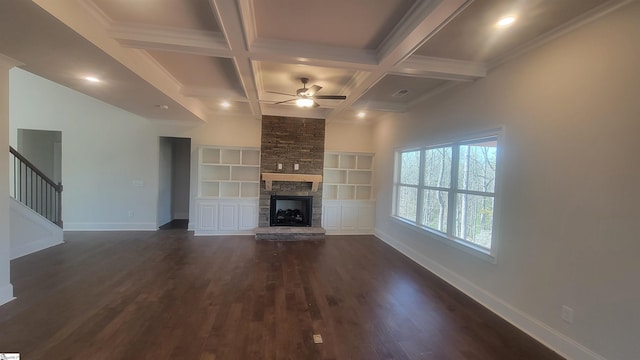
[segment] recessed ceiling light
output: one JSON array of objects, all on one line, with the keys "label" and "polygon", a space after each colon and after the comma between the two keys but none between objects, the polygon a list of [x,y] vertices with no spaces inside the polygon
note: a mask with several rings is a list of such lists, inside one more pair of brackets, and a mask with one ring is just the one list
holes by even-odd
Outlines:
[{"label": "recessed ceiling light", "polygon": [[497,27],[502,28],[507,27],[511,25],[516,21],[516,17],[514,16],[505,16],[497,21],[496,24]]},{"label": "recessed ceiling light", "polygon": [[97,83],[101,81],[99,78],[91,76],[86,76],[84,79],[90,82],[92,82]]},{"label": "recessed ceiling light", "polygon": [[231,105],[228,101],[224,101],[220,104],[224,109],[225,107],[225,109],[230,107]]},{"label": "recessed ceiling light", "polygon": [[360,118],[364,118],[366,115],[367,114],[363,111],[361,111],[357,113],[357,117]]},{"label": "recessed ceiling light", "polygon": [[161,110],[168,110],[169,106],[164,104],[160,104],[156,105],[156,109],[157,108]]}]

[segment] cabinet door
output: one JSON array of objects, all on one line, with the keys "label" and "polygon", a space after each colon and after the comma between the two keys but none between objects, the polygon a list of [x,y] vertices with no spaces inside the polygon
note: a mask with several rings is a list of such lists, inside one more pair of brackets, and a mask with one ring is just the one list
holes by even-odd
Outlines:
[{"label": "cabinet door", "polygon": [[358,225],[358,206],[343,205],[341,211],[341,230],[346,231],[353,231],[357,229]]},{"label": "cabinet door", "polygon": [[218,229],[218,205],[214,203],[205,203],[199,205],[199,221],[198,230],[214,231]]},{"label": "cabinet door", "polygon": [[358,230],[368,231],[372,231],[374,229],[375,219],[375,207],[371,205],[361,205],[358,209]]},{"label": "cabinet door", "polygon": [[239,230],[251,230],[257,227],[258,209],[256,205],[250,204],[239,204]]},{"label": "cabinet door", "polygon": [[340,224],[340,206],[336,205],[323,205],[322,222],[322,226],[325,230],[330,231],[335,231],[339,230]]},{"label": "cabinet door", "polygon": [[238,229],[237,218],[237,214],[238,208],[237,204],[231,204],[221,203],[219,206],[219,213],[220,211],[219,220],[219,230],[224,231],[233,231]]}]

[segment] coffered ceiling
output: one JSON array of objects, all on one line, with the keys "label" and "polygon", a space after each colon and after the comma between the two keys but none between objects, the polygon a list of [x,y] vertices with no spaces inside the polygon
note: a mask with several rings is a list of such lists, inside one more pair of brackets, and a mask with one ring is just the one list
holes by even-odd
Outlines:
[{"label": "coffered ceiling", "polygon": [[[625,4],[630,0],[378,0],[58,0],[3,0],[0,4],[0,52],[23,62],[28,70],[140,115],[152,118],[181,120],[206,119],[228,113],[239,113],[259,119],[264,114],[350,120],[361,110],[369,117],[388,112],[402,112],[428,97],[457,85],[480,79],[505,60],[563,31]],[[292,100],[302,84],[299,78],[309,78],[309,84],[323,87],[316,95],[344,95],[346,100],[317,99],[318,108],[298,108]],[[510,26],[500,27],[495,24],[506,15],[516,18]],[[89,85],[82,79],[91,74],[101,79],[100,83]]]}]

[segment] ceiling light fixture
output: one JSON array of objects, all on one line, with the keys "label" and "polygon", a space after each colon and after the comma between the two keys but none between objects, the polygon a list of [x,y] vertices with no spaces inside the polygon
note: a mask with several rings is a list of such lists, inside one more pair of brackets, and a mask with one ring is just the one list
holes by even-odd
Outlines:
[{"label": "ceiling light fixture", "polygon": [[90,82],[97,83],[101,81],[101,80],[95,77],[91,76],[86,76],[84,79]]},{"label": "ceiling light fixture", "polygon": [[296,105],[299,107],[307,107],[305,108],[312,107],[314,104],[314,100],[310,98],[306,98],[302,97],[304,98],[298,98],[296,101]]},{"label": "ceiling light fixture", "polygon": [[225,109],[230,107],[232,105],[227,101],[223,101],[221,104],[222,107],[225,108]]},{"label": "ceiling light fixture", "polygon": [[516,20],[516,17],[514,16],[506,16],[500,19],[496,22],[496,26],[500,28],[504,28],[509,26],[513,24]]},{"label": "ceiling light fixture", "polygon": [[362,111],[361,111],[357,113],[357,117],[362,119],[363,118],[366,116],[366,113]]}]

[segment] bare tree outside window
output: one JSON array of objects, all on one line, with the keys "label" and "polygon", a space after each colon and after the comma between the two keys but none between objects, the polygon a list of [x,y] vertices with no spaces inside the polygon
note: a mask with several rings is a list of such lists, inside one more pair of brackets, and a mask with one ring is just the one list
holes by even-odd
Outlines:
[{"label": "bare tree outside window", "polygon": [[418,226],[439,232],[448,237],[463,240],[490,251],[492,244],[493,232],[498,141],[493,137],[455,143],[450,145],[400,152],[398,157],[399,163],[399,170],[396,182],[396,207],[394,215]]}]

